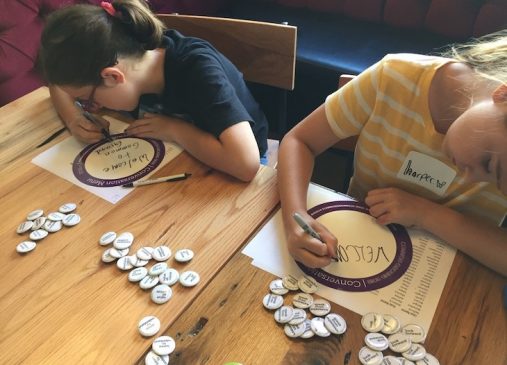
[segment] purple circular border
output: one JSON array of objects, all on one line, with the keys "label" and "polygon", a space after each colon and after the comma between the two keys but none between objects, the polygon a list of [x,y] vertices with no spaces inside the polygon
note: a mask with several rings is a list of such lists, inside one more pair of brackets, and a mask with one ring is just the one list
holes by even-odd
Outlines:
[{"label": "purple circular border", "polygon": [[141,170],[129,176],[118,179],[101,179],[93,176],[88,173],[85,168],[85,162],[88,157],[96,148],[110,142],[105,140],[89,145],[77,155],[73,163],[72,169],[75,176],[79,181],[89,186],[102,187],[110,187],[119,186],[133,182],[145,176],[154,170],[162,161],[165,155],[165,146],[161,141],[149,138],[143,138],[128,136],[124,133],[111,135],[113,141],[127,137],[140,139],[149,142],[154,149],[155,153],[153,159]]},{"label": "purple circular border", "polygon": [[[308,275],[313,277],[318,282],[332,288],[337,289],[354,292],[361,292],[379,289],[389,285],[400,278],[407,270],[412,260],[412,243],[406,229],[402,226],[398,224],[390,224],[386,227],[392,232],[396,242],[396,253],[393,262],[383,271],[375,275],[369,277],[356,279],[337,276],[329,273],[320,268],[312,269],[297,261],[297,265]],[[363,213],[369,215],[369,208],[364,204],[353,201],[335,201],[318,205],[307,211],[315,219],[323,215],[334,211],[343,210],[351,210]]]}]

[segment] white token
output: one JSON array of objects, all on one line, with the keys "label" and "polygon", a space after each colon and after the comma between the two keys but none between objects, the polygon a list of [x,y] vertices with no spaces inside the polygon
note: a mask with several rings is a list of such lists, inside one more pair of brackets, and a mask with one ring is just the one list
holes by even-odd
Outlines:
[{"label": "white token", "polygon": [[440,364],[437,358],[436,358],[432,355],[428,353],[427,353],[425,357],[425,358],[416,361],[416,365],[440,365]]},{"label": "white token", "polygon": [[167,246],[158,246],[153,250],[152,254],[152,258],[156,260],[157,261],[165,261],[170,258],[171,254],[172,254],[171,249]]},{"label": "white token", "polygon": [[293,305],[298,308],[302,308],[305,309],[310,307],[313,303],[313,298],[310,294],[306,293],[297,293],[293,298]]},{"label": "white token", "polygon": [[128,279],[131,282],[138,282],[148,275],[148,270],[144,267],[138,267],[129,272]]},{"label": "white token", "polygon": [[416,343],[417,344],[412,344],[412,345],[407,351],[402,353],[403,357],[409,360],[414,361],[421,360],[426,356],[426,352],[425,348],[421,345]]},{"label": "white token", "polygon": [[269,286],[270,290],[273,294],[282,295],[288,293],[289,289],[288,289],[284,287],[282,279],[276,279],[271,282]]},{"label": "white token", "polygon": [[62,229],[62,225],[63,226],[61,221],[55,221],[47,219],[44,224],[43,228],[47,231],[51,233],[57,232],[58,231]]},{"label": "white token", "polygon": [[381,331],[382,332],[389,335],[398,332],[400,329],[400,324],[399,320],[395,317],[391,315],[387,314],[383,314],[384,325]]},{"label": "white token", "polygon": [[375,351],[365,346],[360,349],[359,354],[359,358],[360,362],[364,365],[380,365],[382,361],[383,357],[383,353],[379,351]]},{"label": "white token", "polygon": [[46,230],[40,229],[39,230],[33,231],[30,233],[29,238],[34,241],[43,239],[44,238],[48,235],[48,232]]},{"label": "white token", "polygon": [[412,344],[410,338],[401,333],[396,333],[394,334],[389,336],[388,340],[389,342],[389,347],[393,352],[402,353],[406,351],[410,348]]},{"label": "white token", "polygon": [[365,337],[365,342],[367,346],[373,350],[378,351],[382,351],[386,350],[389,346],[389,342],[386,336],[381,333],[368,333]]},{"label": "white token", "polygon": [[158,304],[162,304],[165,303],[171,299],[172,295],[172,290],[168,285],[164,284],[161,284],[156,286],[152,289],[151,296],[152,301]]},{"label": "white token", "polygon": [[312,319],[311,320],[311,328],[313,332],[317,335],[321,337],[326,337],[330,336],[331,332],[327,329],[324,323],[324,319],[320,317],[316,317]]},{"label": "white token", "polygon": [[34,222],[29,220],[22,223],[17,227],[16,231],[19,235],[20,234],[24,233],[30,230],[34,226]]},{"label": "white token", "polygon": [[289,321],[288,323],[292,325],[296,325],[301,323],[305,321],[307,318],[307,314],[305,310],[300,308],[296,308],[294,309],[293,310],[293,317]]},{"label": "white token", "polygon": [[347,325],[345,319],[339,315],[335,313],[329,313],[324,319],[324,323],[326,327],[331,333],[339,335],[339,334],[343,334],[346,330],[347,329]]},{"label": "white token", "polygon": [[275,321],[282,324],[287,323],[293,319],[295,310],[293,307],[289,306],[282,306],[275,311],[274,316]]},{"label": "white token", "polygon": [[153,351],[150,351],[146,354],[145,359],[145,365],[168,365],[169,363],[169,356],[167,355],[160,356]]},{"label": "white token", "polygon": [[110,255],[111,248],[109,248],[104,251],[102,255],[102,260],[104,263],[108,263],[112,262],[116,260],[116,258]]},{"label": "white token", "polygon": [[159,280],[161,284],[165,284],[171,286],[178,282],[179,278],[179,272],[173,268],[169,268],[162,272],[159,276]]},{"label": "white token", "polygon": [[130,261],[130,256],[123,256],[125,257],[120,257],[116,263],[118,268],[125,271],[133,268],[133,266]]},{"label": "white token", "polygon": [[33,219],[33,225],[31,229],[34,230],[36,230],[41,229],[46,221],[46,217],[42,216],[38,218],[37,217],[34,221]]},{"label": "white token", "polygon": [[366,313],[362,318],[361,320],[361,324],[364,330],[368,332],[379,332],[384,327],[384,323],[382,315],[377,313],[371,312],[370,313]]},{"label": "white token", "polygon": [[426,334],[424,330],[421,326],[414,324],[406,324],[401,330],[401,332],[411,339],[412,343],[423,343],[426,337]]},{"label": "white token", "polygon": [[152,254],[154,250],[152,247],[143,247],[139,249],[138,250],[136,253],[137,257],[141,259],[142,260],[147,260],[147,261],[152,259]]},{"label": "white token", "polygon": [[159,283],[159,280],[158,276],[151,276],[149,275],[145,277],[139,282],[139,286],[143,289],[150,289],[154,287]]},{"label": "white token", "polygon": [[42,209],[37,209],[31,212],[27,215],[26,219],[31,221],[36,219],[42,216],[43,216],[44,212]]},{"label": "white token", "polygon": [[99,242],[99,244],[103,246],[107,245],[111,243],[116,239],[117,235],[114,231],[110,231],[105,233],[100,237]]},{"label": "white token", "polygon": [[283,297],[279,295],[273,294],[266,294],[263,299],[263,303],[264,307],[270,310],[275,310],[279,308],[283,305]]},{"label": "white token", "polygon": [[314,315],[317,316],[324,316],[330,313],[331,308],[331,304],[326,300],[319,298],[314,300],[313,304],[309,307],[310,312]]},{"label": "white token", "polygon": [[196,285],[200,281],[200,277],[199,274],[193,271],[186,271],[180,274],[179,283],[186,287],[192,287]]},{"label": "white token", "polygon": [[26,253],[31,251],[36,248],[36,243],[32,241],[23,241],[16,246],[16,251],[19,253]]},{"label": "white token", "polygon": [[141,267],[147,265],[149,261],[140,259],[137,255],[131,255],[129,257],[131,264],[135,267]]},{"label": "white token", "polygon": [[316,292],[318,289],[318,285],[315,279],[309,276],[302,276],[298,281],[298,287],[305,293],[311,294]]},{"label": "white token", "polygon": [[[289,337],[294,338],[299,337],[305,333],[306,329],[305,321],[301,323],[296,325],[285,324],[284,329],[285,334]],[[274,295],[272,294],[267,294],[270,295]]]},{"label": "white token", "polygon": [[160,329],[160,322],[158,318],[154,316],[147,316],[143,318],[142,318],[139,323],[138,325],[138,329],[141,335],[146,337],[150,337],[156,334]]},{"label": "white token", "polygon": [[66,215],[62,220],[63,225],[70,227],[76,225],[81,222],[80,221],[81,219],[79,215],[75,213],[73,213]]},{"label": "white token", "polygon": [[381,365],[401,365],[401,364],[400,360],[396,357],[389,355],[384,357],[381,363]]},{"label": "white token", "polygon": [[117,236],[113,243],[114,247],[120,250],[128,248],[133,244],[134,238],[133,234],[129,232],[124,232]]},{"label": "white token", "polygon": [[65,218],[65,214],[58,212],[52,212],[48,214],[47,218],[53,221],[60,221]]},{"label": "white token", "polygon": [[311,320],[307,319],[304,321],[305,327],[305,329],[304,333],[299,337],[305,339],[312,338],[315,334],[311,328]]},{"label": "white token", "polygon": [[192,250],[188,249],[181,249],[177,251],[176,252],[174,258],[176,261],[181,262],[187,262],[191,260],[194,256],[194,252]]},{"label": "white token", "polygon": [[286,275],[288,276],[283,277],[282,281],[284,286],[288,289],[292,291],[294,291],[299,290],[298,281],[299,280],[295,277],[291,275]]},{"label": "white token", "polygon": [[129,248],[128,248],[121,250],[118,249],[114,247],[113,246],[110,250],[109,254],[113,257],[118,259],[122,257],[127,256],[129,252]]},{"label": "white token", "polygon": [[153,276],[157,276],[164,272],[168,267],[168,264],[165,262],[159,262],[151,267],[149,270],[149,274]]},{"label": "white token", "polygon": [[415,365],[415,363],[409,360],[402,357],[398,357],[398,361],[399,360],[401,365]]},{"label": "white token", "polygon": [[77,205],[74,203],[66,203],[62,205],[58,208],[59,212],[66,214],[70,213],[76,209]]},{"label": "white token", "polygon": [[153,341],[152,346],[152,350],[157,354],[162,356],[166,355],[170,355],[174,350],[176,345],[174,340],[172,337],[168,336],[160,336]]}]

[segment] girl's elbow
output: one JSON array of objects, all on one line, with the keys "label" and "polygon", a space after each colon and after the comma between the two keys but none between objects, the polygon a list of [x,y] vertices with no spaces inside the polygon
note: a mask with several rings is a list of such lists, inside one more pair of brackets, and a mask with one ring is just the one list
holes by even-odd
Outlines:
[{"label": "girl's elbow", "polygon": [[257,161],[255,162],[251,162],[247,164],[244,165],[238,172],[237,178],[244,182],[248,182],[252,181],[255,177],[260,167],[260,163],[261,162]]}]

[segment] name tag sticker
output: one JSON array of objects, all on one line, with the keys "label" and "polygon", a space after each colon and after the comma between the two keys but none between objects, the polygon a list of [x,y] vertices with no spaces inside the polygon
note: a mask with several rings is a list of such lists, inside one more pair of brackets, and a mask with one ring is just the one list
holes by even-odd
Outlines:
[{"label": "name tag sticker", "polygon": [[431,191],[441,196],[445,193],[449,186],[456,176],[456,171],[439,160],[427,155],[412,150],[408,155],[397,175],[397,178],[418,185]]}]

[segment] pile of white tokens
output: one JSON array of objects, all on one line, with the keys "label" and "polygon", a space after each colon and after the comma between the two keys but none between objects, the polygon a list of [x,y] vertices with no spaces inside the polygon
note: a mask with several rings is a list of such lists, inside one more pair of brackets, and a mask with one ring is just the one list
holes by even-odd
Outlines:
[{"label": "pile of white tokens", "polygon": [[79,215],[73,212],[77,207],[75,203],[67,203],[60,206],[58,211],[52,211],[45,217],[43,208],[34,210],[27,215],[26,220],[17,227],[16,232],[19,234],[23,234],[29,232],[29,236],[30,240],[23,241],[17,245],[16,250],[18,253],[23,254],[27,253],[35,249],[38,244],[34,241],[39,241],[47,237],[49,233],[53,233],[61,230],[63,226],[71,227],[77,225],[81,219]]},{"label": "pile of white tokens", "polygon": [[[193,287],[200,281],[200,277],[198,273],[194,271],[185,271],[180,274],[176,269],[169,267],[166,261],[172,256],[172,252],[170,248],[164,245],[156,247],[145,246],[138,249],[133,255],[129,255],[134,239],[133,233],[128,232],[124,232],[118,235],[114,231],[103,233],[99,240],[99,245],[106,246],[112,243],[112,247],[106,249],[102,255],[102,262],[109,263],[115,261],[118,268],[123,271],[130,271],[127,279],[131,282],[138,282],[140,287],[145,290],[152,289],[151,294],[152,301],[158,304],[162,304],[168,302],[172,296],[172,291],[171,286],[178,282],[185,287]],[[189,262],[194,256],[193,250],[188,249],[181,249],[176,252],[174,258],[177,262],[184,263]],[[151,259],[158,261],[148,269],[145,267]]]},{"label": "pile of white tokens", "polygon": [[[160,336],[153,341],[151,350],[145,355],[145,365],[165,365],[169,364],[169,356],[175,349],[175,342],[173,338],[169,336]],[[153,337],[160,329],[160,320],[154,316],[145,316],[139,323],[138,328],[141,335],[145,337]]]},{"label": "pile of white tokens", "polygon": [[[408,324],[402,327],[400,321],[395,317],[389,314],[367,313],[362,317],[361,322],[363,328],[368,332],[365,337],[365,342],[366,346],[362,347],[359,352],[359,360],[364,365],[439,365],[439,361],[432,355],[426,352],[425,348],[420,344],[424,342],[426,334],[422,327],[416,324]],[[384,356],[383,351],[389,349],[394,353],[398,354],[397,356],[389,355]]]},{"label": "pile of white tokens", "polygon": [[[266,295],[263,300],[264,307],[270,310],[275,310],[274,317],[275,321],[284,325],[284,331],[287,336],[293,338],[297,337],[306,339],[314,336],[327,337],[332,334],[337,335],[341,335],[346,331],[347,327],[345,320],[339,315],[335,313],[330,313],[331,309],[331,305],[328,301],[319,298],[314,299],[312,295],[317,292],[318,286],[316,282],[312,277],[304,276],[298,279],[290,275],[280,279],[276,279],[270,283],[270,289],[271,293]],[[282,297],[290,291],[301,291],[294,294],[292,298],[292,305],[284,305],[284,297]],[[308,318],[307,308],[313,316],[313,318]]]}]

